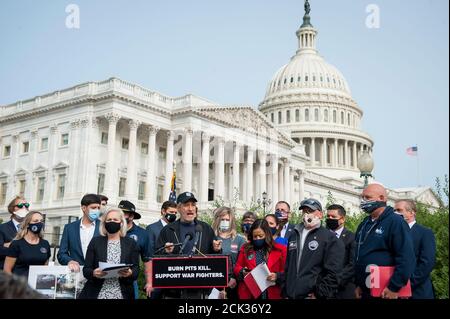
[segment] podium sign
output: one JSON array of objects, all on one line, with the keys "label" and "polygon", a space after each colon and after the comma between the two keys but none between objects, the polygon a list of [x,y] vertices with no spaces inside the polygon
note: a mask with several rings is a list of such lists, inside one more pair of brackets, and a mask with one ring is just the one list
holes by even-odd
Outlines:
[{"label": "podium sign", "polygon": [[155,288],[215,288],[226,287],[228,282],[228,256],[208,256],[206,257],[176,257],[152,258],[152,286]]}]

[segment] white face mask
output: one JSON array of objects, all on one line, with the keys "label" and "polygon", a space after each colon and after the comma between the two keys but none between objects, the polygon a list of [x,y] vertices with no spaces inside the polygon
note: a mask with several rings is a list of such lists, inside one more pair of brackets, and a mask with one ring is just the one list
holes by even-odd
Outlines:
[{"label": "white face mask", "polygon": [[310,228],[316,227],[317,225],[321,223],[321,219],[314,214],[312,213],[308,214],[306,214],[304,215],[303,220],[305,227]]},{"label": "white face mask", "polygon": [[25,208],[23,208],[13,213],[16,215],[16,216],[22,219],[23,218],[28,214],[28,210]]},{"label": "white face mask", "polygon": [[230,228],[230,221],[224,220],[222,220],[219,225],[219,230],[223,232],[228,231]]}]

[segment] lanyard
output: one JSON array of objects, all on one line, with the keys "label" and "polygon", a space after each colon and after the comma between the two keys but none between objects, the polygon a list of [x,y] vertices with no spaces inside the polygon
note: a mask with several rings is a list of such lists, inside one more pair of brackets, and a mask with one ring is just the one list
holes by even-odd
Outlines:
[{"label": "lanyard", "polygon": [[361,245],[367,240],[368,236],[374,227],[378,224],[378,220],[374,222],[374,223],[365,234],[364,237],[364,238],[361,242],[363,230],[365,230],[369,221],[369,219],[367,219],[367,220],[361,229],[359,233],[358,243],[358,247],[356,261],[358,261],[359,257],[360,249]]}]

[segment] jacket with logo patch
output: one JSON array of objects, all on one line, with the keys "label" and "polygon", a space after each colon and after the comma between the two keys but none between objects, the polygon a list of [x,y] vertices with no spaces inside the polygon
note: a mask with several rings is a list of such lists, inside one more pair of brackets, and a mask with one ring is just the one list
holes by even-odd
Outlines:
[{"label": "jacket with logo patch", "polygon": [[343,243],[338,239],[334,233],[323,227],[319,227],[312,230],[307,234],[302,250],[300,249],[301,245],[301,238],[304,228],[304,224],[298,224],[291,233],[289,240],[284,277],[280,278],[282,282],[282,296],[291,299],[303,299],[312,293],[319,299],[331,298],[335,298],[338,290],[340,278],[342,274],[343,259],[345,254],[345,248]]}]

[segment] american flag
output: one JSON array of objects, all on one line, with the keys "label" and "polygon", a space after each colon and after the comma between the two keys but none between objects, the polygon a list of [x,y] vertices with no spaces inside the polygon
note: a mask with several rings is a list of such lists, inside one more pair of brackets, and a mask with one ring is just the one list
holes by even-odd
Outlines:
[{"label": "american flag", "polygon": [[417,156],[418,154],[418,147],[416,146],[411,147],[407,148],[406,153],[409,155],[413,156]]},{"label": "american flag", "polygon": [[171,186],[169,198],[168,200],[172,202],[176,202],[176,170],[174,167],[173,174],[171,182]]}]

